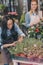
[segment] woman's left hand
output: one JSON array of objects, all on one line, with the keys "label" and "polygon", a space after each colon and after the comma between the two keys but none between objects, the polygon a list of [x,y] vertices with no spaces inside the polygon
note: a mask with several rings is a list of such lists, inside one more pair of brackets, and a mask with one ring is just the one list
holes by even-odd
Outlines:
[{"label": "woman's left hand", "polygon": [[23,40],[23,36],[21,36],[18,38],[18,42],[21,43]]},{"label": "woman's left hand", "polygon": [[43,17],[41,19],[43,22]]},{"label": "woman's left hand", "polygon": [[16,43],[14,42],[13,41],[12,46],[16,46]]}]

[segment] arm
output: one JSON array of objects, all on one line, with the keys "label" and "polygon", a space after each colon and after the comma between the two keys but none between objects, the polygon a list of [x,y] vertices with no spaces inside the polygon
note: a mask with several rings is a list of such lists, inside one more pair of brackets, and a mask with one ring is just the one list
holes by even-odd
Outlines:
[{"label": "arm", "polygon": [[1,47],[6,48],[14,45],[14,47],[16,42],[11,44],[10,43],[8,44],[5,43],[4,45],[2,42],[2,37],[1,36],[2,30],[0,26],[0,43]]},{"label": "arm", "polygon": [[30,15],[28,11],[25,16],[25,19],[26,27],[29,27],[30,25]]},{"label": "arm", "polygon": [[[33,26],[38,24],[39,22],[40,24],[40,20],[36,21],[34,21],[30,23],[30,26]],[[35,18],[35,20],[36,20],[36,19]]]},{"label": "arm", "polygon": [[24,39],[22,38],[25,37],[25,35],[21,30],[17,24],[15,22],[15,30],[17,31],[18,35],[18,42],[20,42]]},{"label": "arm", "polygon": [[14,42],[10,44],[11,43],[7,44],[2,44],[2,47],[5,48],[9,47],[16,46],[17,41]]},{"label": "arm", "polygon": [[12,44],[5,44],[1,46],[4,48],[5,48],[13,46],[13,42]]},{"label": "arm", "polygon": [[16,43],[21,43],[23,40],[23,36],[19,36],[17,41],[16,41],[11,44],[5,44],[4,43],[3,48],[11,47],[12,46],[16,46]]},{"label": "arm", "polygon": [[40,23],[40,18],[37,14],[33,19],[32,21],[31,19],[30,26],[31,26],[35,25],[39,23]]},{"label": "arm", "polygon": [[16,41],[11,44],[10,43],[8,44],[3,44],[2,47],[5,48],[9,47],[14,46],[17,44],[15,43],[22,42],[23,38],[25,35],[19,28],[17,24],[15,22],[15,29],[18,33],[19,36],[17,41]]}]

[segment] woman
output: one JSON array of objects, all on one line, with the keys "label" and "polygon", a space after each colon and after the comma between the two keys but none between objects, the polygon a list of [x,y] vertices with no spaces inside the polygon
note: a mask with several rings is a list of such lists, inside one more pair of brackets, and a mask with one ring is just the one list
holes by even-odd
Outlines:
[{"label": "woman", "polygon": [[0,37],[2,44],[1,48],[5,50],[2,52],[5,59],[5,64],[3,65],[8,65],[7,59],[8,60],[6,57],[7,53],[6,55],[7,51],[8,53],[7,48],[12,46],[16,46],[17,41],[18,42],[22,42],[23,38],[25,35],[24,34],[20,29],[16,23],[14,23],[13,19],[11,17],[7,16],[3,18],[2,27],[0,29],[1,35],[0,33],[1,37],[1,39]]},{"label": "woman", "polygon": [[32,26],[37,24],[41,22],[40,21],[41,17],[39,16],[38,5],[38,0],[31,0],[31,7],[30,11],[26,13],[25,17],[26,27]]}]

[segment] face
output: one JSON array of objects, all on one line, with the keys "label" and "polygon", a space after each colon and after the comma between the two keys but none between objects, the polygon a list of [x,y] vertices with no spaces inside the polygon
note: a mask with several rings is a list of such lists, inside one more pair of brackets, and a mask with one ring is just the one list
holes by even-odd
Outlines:
[{"label": "face", "polygon": [[7,26],[8,29],[12,29],[13,23],[14,22],[10,19],[9,21],[8,19]]},{"label": "face", "polygon": [[34,1],[35,2],[31,2],[31,10],[35,11],[36,10],[38,6],[36,2]]}]

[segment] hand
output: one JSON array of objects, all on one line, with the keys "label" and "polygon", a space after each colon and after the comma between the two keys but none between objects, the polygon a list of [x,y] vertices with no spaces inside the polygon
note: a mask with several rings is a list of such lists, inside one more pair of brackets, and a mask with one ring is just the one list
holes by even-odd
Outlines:
[{"label": "hand", "polygon": [[30,22],[30,26],[36,25],[36,24],[40,23],[40,17],[38,15],[37,17],[35,16],[33,20]]},{"label": "hand", "polygon": [[40,23],[40,17],[37,16],[35,19],[34,24]]},{"label": "hand", "polygon": [[43,22],[43,17],[41,19]]},{"label": "hand", "polygon": [[18,41],[20,44],[23,40],[23,36],[20,36],[18,40]]},{"label": "hand", "polygon": [[16,46],[16,43],[14,42],[10,45],[12,46]]}]

